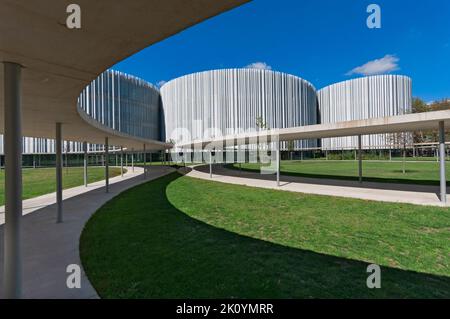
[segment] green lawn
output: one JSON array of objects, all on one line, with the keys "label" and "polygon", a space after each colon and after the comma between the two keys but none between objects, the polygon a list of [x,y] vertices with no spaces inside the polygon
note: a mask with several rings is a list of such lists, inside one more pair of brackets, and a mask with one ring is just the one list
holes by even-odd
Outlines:
[{"label": "green lawn", "polygon": [[[87,224],[80,241],[80,250],[82,261],[89,278],[102,298],[358,298],[408,298],[450,298],[450,210],[446,209],[402,204],[392,204],[294,193],[223,184],[180,176],[176,173],[136,187],[118,196],[102,207]],[[379,263],[382,267],[382,289],[371,290],[366,287],[367,263]]]},{"label": "green lawn", "polygon": [[[435,162],[405,162],[406,171],[403,175],[403,163],[396,161],[363,161],[363,176],[365,181],[385,182],[394,183],[410,183],[430,185],[439,185],[439,163]],[[281,174],[294,176],[318,178],[358,180],[358,161],[282,161],[280,166]],[[246,163],[242,165],[242,169],[255,172],[260,172],[261,164],[255,163]],[[446,163],[446,170],[447,180],[450,180],[450,163]],[[238,169],[240,164],[234,164],[227,167]]]},{"label": "green lawn", "polygon": [[[36,169],[23,169],[23,199],[28,199],[50,193],[55,192],[56,188],[56,173],[54,168],[38,168]],[[63,188],[66,189],[78,186],[83,185],[84,181],[83,174],[83,168],[76,167],[76,168],[63,169]],[[90,167],[88,170],[88,179],[89,183],[99,181],[104,179],[104,168],[100,167]],[[5,193],[4,184],[4,170],[0,170],[0,205],[4,205],[4,191]],[[120,175],[120,168],[110,167],[110,177],[112,177]]]}]

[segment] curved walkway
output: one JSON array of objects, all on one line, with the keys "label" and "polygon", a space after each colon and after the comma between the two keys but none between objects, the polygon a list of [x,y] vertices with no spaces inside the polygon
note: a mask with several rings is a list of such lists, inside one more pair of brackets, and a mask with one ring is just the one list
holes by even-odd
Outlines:
[{"label": "curved walkway", "polygon": [[[23,215],[26,215],[36,211],[42,208],[56,203],[56,192],[47,194],[25,200],[23,202]],[[86,187],[83,185],[64,190],[63,191],[63,200],[71,198],[105,186],[105,181],[104,180],[91,183]],[[143,168],[135,167],[135,171],[133,172],[131,167],[124,167],[127,171],[122,179],[120,175],[109,179],[111,184],[117,183],[127,179],[135,177],[143,173]],[[3,225],[5,220],[5,206],[0,206],[0,225]]]},{"label": "curved walkway", "polygon": [[[439,186],[366,182],[361,185],[356,181],[337,180],[308,178],[282,175],[280,178],[280,186],[277,186],[274,175],[264,175],[257,173],[226,168],[221,165],[213,165],[213,181],[271,189],[320,195],[353,198],[367,200],[412,204],[428,206],[443,206],[438,195]],[[188,176],[198,178],[210,180],[209,169],[209,165],[195,166]]]},{"label": "curved walkway", "polygon": [[[97,294],[82,270],[81,283],[81,289],[68,289],[66,285],[67,276],[66,267],[71,264],[81,265],[79,254],[79,238],[86,222],[102,205],[120,193],[132,187],[173,172],[173,168],[152,166],[148,168],[147,180],[143,178],[143,168],[135,167],[134,174],[129,167],[123,178],[119,176],[110,179],[110,192],[105,194],[104,181],[93,183],[86,188],[82,186],[69,189],[64,191],[64,223],[56,224],[56,215],[55,194],[50,194],[24,201],[24,216],[22,221],[23,229],[22,233],[23,243],[23,298],[56,298],[61,299],[74,298],[78,299],[85,298],[98,298]],[[0,273],[3,273],[3,224],[0,228]],[[0,276],[0,287],[2,287],[2,276]],[[4,292],[0,289],[0,299]]]}]

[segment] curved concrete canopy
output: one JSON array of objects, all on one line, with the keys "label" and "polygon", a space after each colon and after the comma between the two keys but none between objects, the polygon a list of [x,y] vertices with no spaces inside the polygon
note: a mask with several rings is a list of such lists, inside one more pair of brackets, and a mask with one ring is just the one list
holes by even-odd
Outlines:
[{"label": "curved concrete canopy", "polygon": [[[110,144],[128,148],[141,149],[144,143],[149,150],[171,148],[169,144],[132,137],[104,127],[97,123],[84,120],[77,111],[77,99],[82,89],[98,76],[102,72],[116,63],[150,45],[162,40],[208,18],[247,2],[249,0],[134,0],[79,0],[75,2],[81,7],[81,29],[68,29],[65,24],[67,16],[66,7],[73,2],[64,0],[0,0],[0,62],[14,62],[23,66],[22,77],[22,105],[23,127],[22,132],[23,136],[55,138],[55,122],[62,122],[64,140],[104,144],[104,138],[108,135]],[[0,114],[4,115],[3,96],[3,64],[0,68]],[[0,132],[4,133],[4,122],[0,120]]]},{"label": "curved concrete canopy", "polygon": [[342,122],[322,124],[279,129],[275,129],[256,132],[251,132],[208,139],[177,144],[176,146],[182,148],[210,148],[226,146],[243,145],[255,143],[260,138],[269,141],[273,139],[281,141],[286,141],[335,137],[352,136],[385,133],[395,133],[425,130],[438,130],[440,121],[444,123],[445,127],[450,127],[450,110],[421,113],[409,114],[360,120],[346,121]]}]

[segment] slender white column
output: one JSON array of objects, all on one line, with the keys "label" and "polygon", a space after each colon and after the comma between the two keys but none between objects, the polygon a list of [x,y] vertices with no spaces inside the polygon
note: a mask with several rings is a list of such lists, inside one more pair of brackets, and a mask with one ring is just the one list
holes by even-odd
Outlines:
[{"label": "slender white column", "polygon": [[362,139],[361,135],[358,135],[358,169],[359,183],[362,183],[363,179],[362,178],[363,169],[362,171]]},{"label": "slender white column", "polygon": [[56,123],[55,141],[56,155],[56,191],[57,213],[57,223],[63,223],[63,213],[62,192],[63,187],[62,182],[62,169],[63,165],[62,150],[62,131],[61,127],[62,127],[61,123]]},{"label": "slender white column", "polygon": [[439,123],[439,138],[440,146],[439,144],[440,150],[440,186],[441,202],[444,204],[448,203],[447,202],[447,196],[446,175],[446,169],[445,165],[446,165],[445,143],[445,128],[444,123],[443,121]]},{"label": "slender white column", "polygon": [[276,146],[276,168],[277,186],[280,186],[280,142],[278,141],[275,142]]},{"label": "slender white column", "polygon": [[105,189],[106,193],[109,193],[109,142],[108,137],[105,137],[104,153],[105,159]]},{"label": "slender white column", "polygon": [[70,145],[69,141],[66,141],[66,173],[70,172],[69,171],[69,159]]},{"label": "slender white column", "polygon": [[144,143],[143,147],[144,163],[144,179],[146,179],[147,175],[146,159],[146,147]]},{"label": "slender white column", "polygon": [[132,149],[131,156],[132,168],[132,172],[134,172],[134,149]]},{"label": "slender white column", "polygon": [[210,177],[212,180],[212,150],[210,150],[209,163],[210,173]]},{"label": "slender white column", "polygon": [[5,149],[5,211],[4,246],[4,289],[5,297],[9,299],[20,298],[22,293],[22,269],[21,236],[22,200],[22,165],[21,100],[21,66],[17,64],[8,62],[4,62],[4,125],[5,131],[4,135]]},{"label": "slender white column", "polygon": [[88,157],[87,146],[87,142],[83,142],[84,160],[83,167],[84,165],[84,184],[86,188],[88,185],[88,170],[87,172],[88,166]]}]

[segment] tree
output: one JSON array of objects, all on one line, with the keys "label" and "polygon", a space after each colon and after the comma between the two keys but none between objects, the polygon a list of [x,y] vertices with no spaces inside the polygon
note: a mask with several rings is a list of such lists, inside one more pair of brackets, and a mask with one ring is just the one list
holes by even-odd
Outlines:
[{"label": "tree", "polygon": [[257,116],[259,117],[256,117],[256,126],[258,129],[259,130],[268,130],[269,128],[267,124],[263,119],[261,116]]},{"label": "tree", "polygon": [[294,146],[295,146],[294,141],[289,141],[287,145],[288,150],[290,155],[290,160],[293,160],[293,156]]},{"label": "tree", "polygon": [[403,153],[403,161],[402,170],[403,174],[406,174],[406,152],[407,146],[411,144],[412,142],[412,137],[410,133],[406,132],[398,132],[400,133],[395,133],[391,134],[391,144],[395,146],[396,148],[401,149],[402,149]]},{"label": "tree", "polygon": [[[256,123],[257,131],[268,130],[269,130],[269,128],[267,124],[263,119],[262,116],[257,116],[256,119]],[[260,155],[259,157],[260,149],[261,146],[258,142],[257,147],[258,151],[257,158],[258,163],[260,160]]]},{"label": "tree", "polygon": [[430,111],[430,107],[421,99],[416,97],[412,99],[412,113],[421,113]]},{"label": "tree", "polygon": [[446,98],[439,101],[434,102],[429,105],[430,110],[433,111],[449,110],[450,108],[450,99]]},{"label": "tree", "polygon": [[[427,104],[422,99],[415,97],[417,98],[413,98],[412,107],[412,113],[420,113],[433,111],[450,110],[450,99],[447,98]],[[438,137],[437,130],[432,130],[428,131],[417,131],[413,133],[413,139],[415,144],[428,143],[435,143],[438,141]],[[447,129],[447,140],[449,131]]]}]

